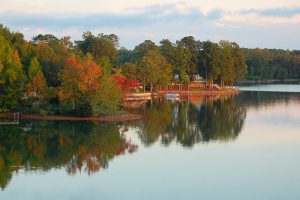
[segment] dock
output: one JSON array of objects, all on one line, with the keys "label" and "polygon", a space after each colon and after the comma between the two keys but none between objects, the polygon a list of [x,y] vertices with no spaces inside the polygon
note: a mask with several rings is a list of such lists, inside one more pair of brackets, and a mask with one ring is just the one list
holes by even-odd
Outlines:
[{"label": "dock", "polygon": [[127,94],[124,98],[123,100],[126,102],[133,101],[144,101],[151,100],[152,96],[152,93],[148,92],[149,93],[139,93]]},{"label": "dock", "polygon": [[0,121],[0,125],[19,125],[20,119],[20,113],[13,113],[13,116],[10,118],[14,118],[10,120]]}]

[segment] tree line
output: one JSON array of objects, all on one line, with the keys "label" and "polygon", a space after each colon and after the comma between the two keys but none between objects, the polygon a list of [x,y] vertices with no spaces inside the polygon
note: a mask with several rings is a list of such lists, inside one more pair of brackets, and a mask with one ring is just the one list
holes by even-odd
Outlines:
[{"label": "tree line", "polygon": [[[233,85],[236,81],[244,79],[247,73],[247,63],[249,66],[248,75],[256,75],[263,68],[271,62],[262,62],[260,53],[253,57],[250,50],[240,48],[236,42],[222,41],[216,43],[209,41],[200,41],[191,36],[187,36],[173,43],[167,39],[161,40],[158,46],[152,40],[146,40],[131,50],[119,46],[119,37],[114,34],[101,34],[95,35],[88,31],[83,34],[81,40],[72,41],[69,36],[58,38],[50,34],[41,34],[34,37],[30,40],[25,40],[22,33],[10,31],[7,27],[0,25],[0,112],[7,112],[19,111],[26,112],[36,112],[42,114],[84,115],[97,114],[111,114],[121,110],[121,100],[124,94],[128,92],[140,82],[141,90],[155,91],[160,86],[164,86],[174,83],[187,84],[194,80],[194,75],[198,74],[210,83],[217,83],[223,85]],[[299,76],[294,71],[299,71],[298,60],[299,56],[291,56],[285,62],[294,62],[293,71],[287,71],[294,76]],[[278,65],[282,69],[279,73],[281,77],[285,77],[284,65]],[[299,55],[295,53],[288,52],[288,54]],[[273,63],[280,62],[275,59]]]},{"label": "tree line", "polygon": [[72,42],[70,37],[66,37],[58,38],[50,34],[38,35],[34,37],[29,41],[25,40],[23,34],[18,32],[11,32],[8,28],[1,25],[0,28],[0,108],[0,112],[12,112],[16,111],[45,114],[83,115],[98,114],[110,114],[119,110],[122,96],[127,90],[126,86],[120,84],[121,76],[112,76],[113,66],[112,62],[116,61],[118,53],[117,49],[118,37],[112,34],[108,35],[100,34],[96,37],[89,32],[83,34],[83,40]]},{"label": "tree line", "polygon": [[50,34],[41,34],[34,37],[30,40],[25,40],[23,34],[18,32],[11,32],[8,28],[0,25],[0,88],[1,92],[0,103],[0,108],[2,112],[12,111],[35,112],[42,114],[86,115],[95,114],[110,114],[121,109],[121,97],[139,82],[144,90],[154,91],[159,86],[165,86],[175,82],[185,84],[193,80],[193,75],[198,73],[211,82],[215,81],[225,84],[232,84],[238,79],[242,78],[246,71],[245,61],[241,50],[237,44],[226,41],[222,41],[217,44],[210,42],[201,42],[190,36],[173,43],[168,40],[162,40],[159,46],[149,40],[144,41],[132,50],[128,50],[124,48],[119,48],[119,37],[114,34],[102,34],[95,35],[88,31],[82,34],[82,39],[73,42],[70,37],[58,38]]},{"label": "tree line", "polygon": [[276,80],[295,79],[300,79],[300,51],[295,51],[275,49],[260,49],[242,49],[245,53],[246,58],[246,62],[248,66],[248,72],[246,78],[251,80],[252,79],[257,80],[258,78],[268,80],[272,80],[272,79]]},{"label": "tree line", "polygon": [[[218,43],[214,43],[210,41],[200,41],[191,36],[187,36],[174,43],[167,39],[160,41],[160,45],[156,45],[153,41],[147,40],[137,46],[132,50],[128,50],[124,48],[119,49],[119,64],[124,75],[130,78],[139,80],[146,87],[147,85],[152,92],[157,85],[166,85],[170,83],[176,83],[187,84],[195,79],[193,75],[197,74],[211,83],[215,82],[224,85],[233,85],[237,80],[242,80],[247,72],[247,65],[246,65],[244,53],[237,43],[226,41],[221,41]],[[174,75],[177,75],[177,79]]]}]

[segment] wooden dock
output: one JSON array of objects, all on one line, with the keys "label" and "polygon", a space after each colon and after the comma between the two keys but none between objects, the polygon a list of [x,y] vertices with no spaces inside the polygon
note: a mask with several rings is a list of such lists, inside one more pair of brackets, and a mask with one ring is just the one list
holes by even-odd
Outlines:
[{"label": "wooden dock", "polygon": [[20,122],[8,121],[6,122],[0,122],[0,125],[18,125],[19,123]]},{"label": "wooden dock", "polygon": [[153,94],[155,96],[165,96],[167,94],[179,94],[180,96],[180,98],[186,98],[188,96],[209,96],[226,95],[237,94],[241,92],[238,90],[206,90],[192,91],[182,90],[180,91],[160,91]]},{"label": "wooden dock", "polygon": [[20,113],[13,113],[12,119],[9,121],[10,120],[0,121],[0,125],[19,125],[20,117]]},{"label": "wooden dock", "polygon": [[126,102],[135,101],[144,101],[151,100],[152,98],[152,93],[148,92],[149,93],[139,93],[127,94],[124,98],[123,100]]}]

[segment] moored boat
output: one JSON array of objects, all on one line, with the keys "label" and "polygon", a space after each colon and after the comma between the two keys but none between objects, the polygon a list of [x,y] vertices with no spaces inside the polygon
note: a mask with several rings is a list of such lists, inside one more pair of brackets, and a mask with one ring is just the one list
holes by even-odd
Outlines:
[{"label": "moored boat", "polygon": [[166,97],[165,95],[166,99],[171,100],[177,100],[181,97],[180,96],[178,93],[174,94],[172,94],[168,93],[167,95],[166,93]]}]

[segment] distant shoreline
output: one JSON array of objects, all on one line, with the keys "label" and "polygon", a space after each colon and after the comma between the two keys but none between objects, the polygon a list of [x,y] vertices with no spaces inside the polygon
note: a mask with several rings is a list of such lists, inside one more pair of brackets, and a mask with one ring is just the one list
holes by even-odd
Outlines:
[{"label": "distant shoreline", "polygon": [[259,83],[260,84],[264,84],[281,83],[295,83],[300,84],[300,79],[289,79],[281,80],[272,79],[268,80],[247,80],[239,81],[235,84],[239,86],[247,84],[255,84]]}]

